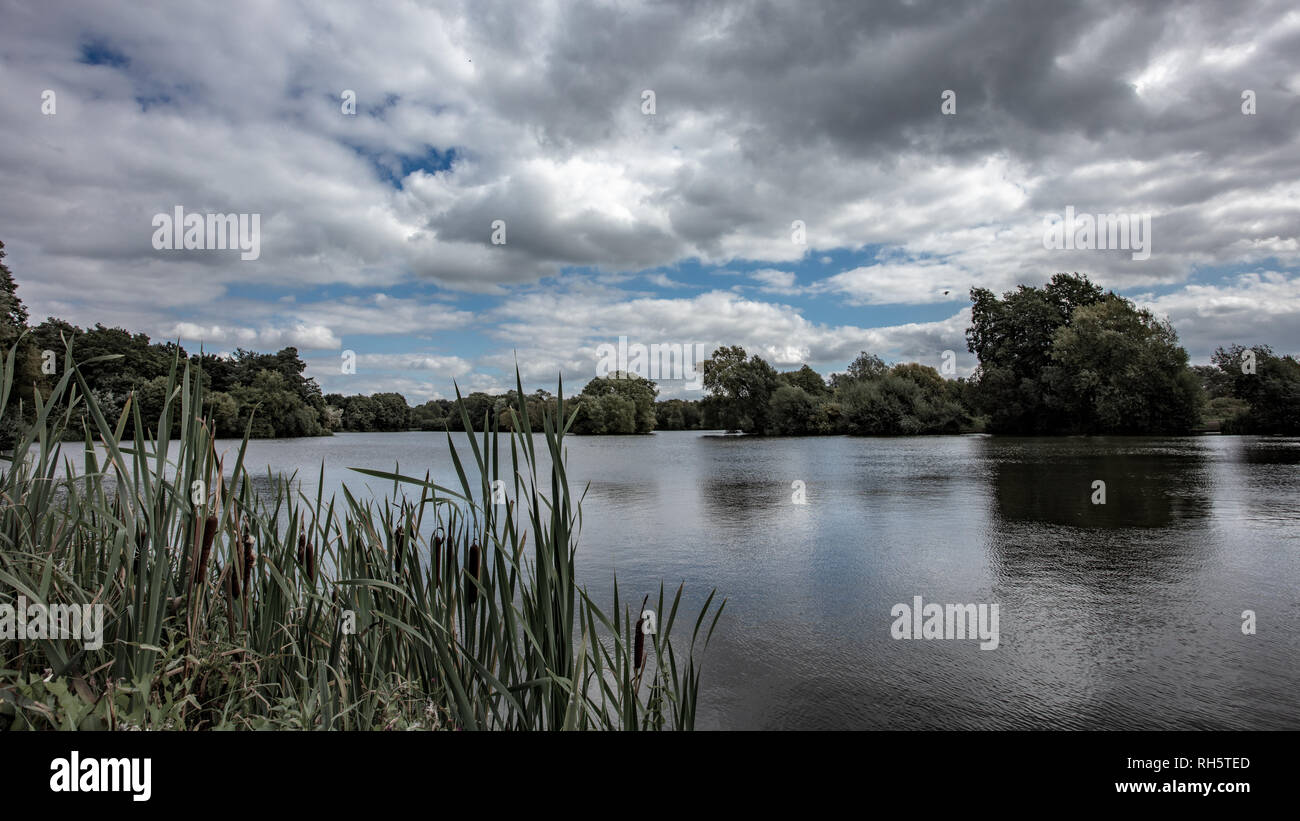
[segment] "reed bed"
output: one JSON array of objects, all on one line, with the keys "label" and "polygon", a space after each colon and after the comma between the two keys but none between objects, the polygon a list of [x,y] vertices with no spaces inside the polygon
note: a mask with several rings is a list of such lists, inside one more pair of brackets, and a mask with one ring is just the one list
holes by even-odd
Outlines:
[{"label": "reed bed", "polygon": [[[244,464],[248,433],[235,454],[219,454],[203,410],[202,376],[179,358],[173,365],[160,418],[146,420],[132,401],[115,421],[104,417],[68,351],[52,394],[38,402],[0,478],[0,603],[104,605],[103,647],[89,650],[84,640],[50,637],[0,638],[0,729],[693,729],[700,686],[700,659],[725,605],[711,592],[691,622],[677,623],[683,590],[656,592],[657,629],[648,636],[615,587],[607,613],[576,580],[576,546],[582,515],[564,468],[563,443],[572,420],[561,401],[557,414],[532,419],[523,400],[513,412],[511,430],[474,433],[463,404],[464,440],[460,449],[448,433],[459,488],[441,487],[424,477],[360,468],[357,472],[392,482],[392,496],[379,500],[341,489],[342,499],[295,492],[292,478],[270,475],[259,491]],[[0,415],[18,413],[10,404],[15,353],[5,357]],[[514,489],[505,504],[492,504],[495,479]],[[550,467],[540,470],[537,448],[544,447]],[[179,438],[151,433],[171,430],[179,417]],[[83,444],[59,444],[74,430]],[[672,634],[691,628],[685,647]]]}]

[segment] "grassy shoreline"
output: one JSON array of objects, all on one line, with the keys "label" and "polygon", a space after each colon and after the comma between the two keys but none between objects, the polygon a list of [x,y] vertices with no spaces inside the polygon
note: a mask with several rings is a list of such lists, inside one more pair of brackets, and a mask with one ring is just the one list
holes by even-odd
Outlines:
[{"label": "grassy shoreline", "polygon": [[[244,463],[247,434],[231,469],[216,452],[212,428],[202,417],[202,379],[178,358],[173,365],[160,418],[146,422],[131,402],[116,421],[104,418],[69,353],[59,381],[14,449],[28,458],[4,465],[0,481],[0,603],[103,605],[103,646],[94,650],[75,638],[0,638],[0,727],[52,729],[692,729],[700,682],[700,657],[725,606],[711,594],[697,615],[678,614],[682,592],[659,589],[646,607],[656,612],[654,632],[616,589],[607,614],[574,579],[582,500],[569,488],[562,448],[571,415],[530,416],[525,402],[512,409],[512,432],[462,433],[462,448],[448,435],[459,488],[441,487],[419,476],[360,470],[419,492],[418,500],[357,498],[344,487],[341,499],[296,495],[281,477],[266,499],[255,493]],[[83,448],[59,445],[68,427],[84,410]],[[5,364],[0,408],[8,408],[15,370],[12,350]],[[171,441],[146,432],[171,429],[178,418],[181,435]],[[552,467],[539,471],[538,448],[545,447]]]}]

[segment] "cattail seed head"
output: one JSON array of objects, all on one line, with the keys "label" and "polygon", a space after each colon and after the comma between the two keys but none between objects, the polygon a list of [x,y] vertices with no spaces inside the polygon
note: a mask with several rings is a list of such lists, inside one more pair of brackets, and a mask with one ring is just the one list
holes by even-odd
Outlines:
[{"label": "cattail seed head", "polygon": [[393,550],[394,572],[400,572],[402,563],[406,537],[404,528],[400,526],[394,528],[393,533]]},{"label": "cattail seed head", "polygon": [[314,545],[308,542],[305,547],[305,568],[309,579],[314,584],[316,576],[315,569],[315,564]]},{"label": "cattail seed head", "polygon": [[212,546],[217,531],[218,521],[217,516],[207,516],[204,522],[199,560],[195,579],[197,583],[201,583],[205,580]]},{"label": "cattail seed head", "polygon": [[[480,547],[476,541],[471,545],[467,561],[466,573],[472,579],[476,580],[479,578],[480,562]],[[471,582],[467,584],[466,595],[466,599],[471,608],[475,605],[478,594],[477,586]]]},{"label": "cattail seed head", "polygon": [[646,621],[644,615],[635,623],[634,634],[634,647],[635,669],[639,673],[644,666],[646,658],[645,635],[643,628]]},{"label": "cattail seed head", "polygon": [[297,560],[300,566],[305,564],[306,558],[306,537],[305,533],[300,533],[297,548]]},{"label": "cattail seed head", "polygon": [[442,548],[444,540],[440,529],[434,534],[433,541],[433,551],[432,562],[435,572],[435,580],[440,585],[441,575]]},{"label": "cattail seed head", "polygon": [[245,533],[243,540],[243,586],[245,590],[250,590],[251,580],[255,559],[254,549],[255,539],[251,533]]},{"label": "cattail seed head", "polygon": [[239,579],[238,573],[234,572],[235,568],[232,567],[226,576],[225,585],[233,599],[240,599],[242,590]]}]

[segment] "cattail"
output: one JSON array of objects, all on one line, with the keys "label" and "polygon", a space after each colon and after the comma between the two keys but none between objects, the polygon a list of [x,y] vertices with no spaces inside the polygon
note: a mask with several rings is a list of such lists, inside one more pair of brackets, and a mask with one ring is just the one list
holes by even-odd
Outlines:
[{"label": "cattail", "polygon": [[309,542],[305,544],[305,567],[309,580],[314,584],[316,576],[315,571],[315,563],[314,546]]},{"label": "cattail", "polygon": [[634,647],[635,669],[638,673],[642,670],[646,659],[645,634],[643,630],[646,620],[644,614],[637,621],[635,626]]},{"label": "cattail", "polygon": [[300,533],[297,548],[297,561],[300,566],[305,564],[306,546],[306,538],[305,533]]},{"label": "cattail", "polygon": [[400,573],[406,537],[404,528],[398,526],[393,529],[393,549],[394,571]]},{"label": "cattail", "polygon": [[[467,563],[466,573],[472,580],[477,580],[479,576],[480,562],[480,549],[476,540],[470,547]],[[477,585],[471,583],[467,585],[466,594],[466,600],[471,608],[476,604],[478,593]]]},{"label": "cattail", "polygon": [[238,599],[241,597],[241,587],[238,574],[234,572],[235,568],[231,566],[225,580],[227,589],[233,598]]},{"label": "cattail", "polygon": [[201,584],[206,578],[208,562],[210,557],[211,547],[215,537],[218,525],[218,520],[216,516],[208,516],[204,522],[199,560],[196,574],[194,578],[196,584]]},{"label": "cattail", "polygon": [[435,532],[433,539],[433,552],[432,561],[435,571],[435,582],[440,585],[441,575],[441,564],[442,548],[444,539],[441,533],[441,528]]},{"label": "cattail", "polygon": [[251,578],[255,559],[254,550],[255,539],[251,533],[245,533],[243,540],[243,586],[246,591],[251,589]]},{"label": "cattail", "polygon": [[648,594],[643,600],[641,608],[641,614],[635,625],[634,650],[635,669],[639,675],[645,664],[646,656],[646,649],[645,642],[647,614],[646,606],[649,598]]}]

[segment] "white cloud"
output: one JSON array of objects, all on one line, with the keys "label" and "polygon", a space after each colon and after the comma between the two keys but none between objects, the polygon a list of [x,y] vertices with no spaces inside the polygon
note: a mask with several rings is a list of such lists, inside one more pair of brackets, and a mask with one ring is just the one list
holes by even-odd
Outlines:
[{"label": "white cloud", "polygon": [[180,322],[163,332],[162,337],[168,339],[180,339],[184,344],[227,345],[257,350],[274,349],[292,346],[304,349],[335,348],[340,346],[340,340],[325,326],[299,324],[289,328],[265,328],[259,329],[214,325],[206,327],[189,322]]},{"label": "white cloud", "polygon": [[1177,291],[1161,296],[1144,295],[1135,299],[1137,303],[1170,320],[1194,361],[1205,362],[1215,348],[1235,344],[1271,344],[1278,353],[1300,353],[1300,277],[1272,271],[1264,271],[1240,275],[1230,282],[1218,284],[1190,284]]},{"label": "white cloud", "polygon": [[[133,16],[91,1],[11,17],[0,33],[7,82],[0,86],[1,236],[33,317],[56,315],[82,325],[102,322],[224,346],[370,347],[368,337],[408,337],[411,350],[446,330],[505,344],[483,353],[475,343],[449,349],[484,386],[519,367],[527,374],[583,373],[593,344],[628,328],[646,337],[746,344],[786,364],[805,356],[838,368],[860,346],[965,351],[948,322],[870,329],[815,320],[844,306],[960,303],[972,285],[1000,291],[1072,270],[1119,289],[1177,290],[1197,271],[1300,266],[1300,110],[1290,103],[1300,86],[1291,49],[1300,13],[1270,2],[1119,8],[1088,2],[1069,9],[981,7],[960,15],[917,16],[912,8],[768,9],[761,24],[739,4],[670,7],[632,2],[615,7],[519,2],[506,13],[478,4],[397,4],[378,16],[345,1],[279,7],[238,0],[232,4],[173,3]],[[1260,283],[1198,283],[1158,298],[1193,346],[1228,332],[1217,311],[1289,340],[1293,324],[1273,303],[1290,292],[1261,278]],[[226,253],[153,251],[150,217],[177,204],[190,211],[260,213],[263,254],[251,263]],[[1070,205],[1085,213],[1152,213],[1154,254],[1144,263],[1124,253],[1048,251],[1041,246],[1041,217]],[[759,269],[731,281],[738,289],[667,301],[616,289],[642,270],[657,289],[712,287],[675,272],[694,263]],[[877,260],[816,279],[800,266],[879,248]],[[125,66],[89,65],[79,59],[89,39],[123,53]],[[941,116],[937,94],[961,79],[956,117]],[[478,294],[474,312],[423,292]],[[1258,115],[1240,114],[1240,91],[1250,86],[1260,94]],[[57,91],[58,114],[42,116],[38,91]],[[340,113],[341,90],[357,91],[358,116]],[[641,90],[657,93],[657,113],[641,114]],[[507,244],[490,244],[491,223],[506,222]],[[598,284],[574,285],[574,269],[597,272]],[[791,241],[792,221],[806,223],[807,245]],[[800,309],[764,298],[812,298]]]},{"label": "white cloud", "polygon": [[750,278],[763,284],[759,290],[765,293],[792,295],[802,292],[802,288],[795,287],[796,277],[795,273],[766,268],[756,270],[750,273]]}]

